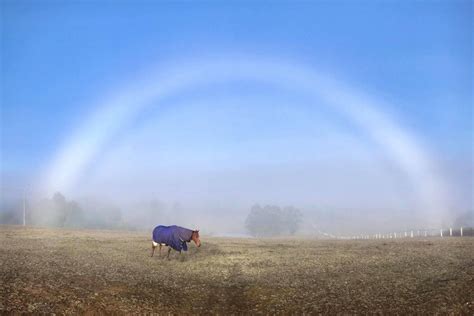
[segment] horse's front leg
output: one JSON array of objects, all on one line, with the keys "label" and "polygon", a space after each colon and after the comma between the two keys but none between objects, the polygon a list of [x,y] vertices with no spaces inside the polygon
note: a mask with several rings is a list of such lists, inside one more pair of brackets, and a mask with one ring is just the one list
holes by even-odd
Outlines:
[{"label": "horse's front leg", "polygon": [[151,257],[153,257],[156,246],[153,244],[153,243],[152,241],[152,246]]}]

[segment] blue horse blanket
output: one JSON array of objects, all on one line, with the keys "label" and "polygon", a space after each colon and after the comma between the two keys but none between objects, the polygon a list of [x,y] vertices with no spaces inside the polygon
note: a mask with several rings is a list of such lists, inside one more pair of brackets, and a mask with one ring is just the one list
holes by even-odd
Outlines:
[{"label": "blue horse blanket", "polygon": [[193,231],[176,225],[170,226],[161,226],[161,225],[154,228],[152,236],[154,242],[164,244],[171,247],[177,251],[181,251],[182,250],[187,251],[187,246],[186,242],[190,242],[191,240]]}]

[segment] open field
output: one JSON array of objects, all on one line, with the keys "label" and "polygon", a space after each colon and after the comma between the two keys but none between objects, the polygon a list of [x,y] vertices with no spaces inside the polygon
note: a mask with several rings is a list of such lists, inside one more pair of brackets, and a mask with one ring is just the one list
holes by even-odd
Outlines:
[{"label": "open field", "polygon": [[439,313],[474,314],[474,238],[432,238],[428,239],[337,241],[290,239],[267,239],[201,238],[203,245],[198,249],[191,243],[189,252],[180,257],[173,252],[170,260],[149,257],[151,239],[147,233],[48,229],[0,226],[0,312],[31,312],[80,313],[86,312],[161,313],[271,313],[399,313]]}]

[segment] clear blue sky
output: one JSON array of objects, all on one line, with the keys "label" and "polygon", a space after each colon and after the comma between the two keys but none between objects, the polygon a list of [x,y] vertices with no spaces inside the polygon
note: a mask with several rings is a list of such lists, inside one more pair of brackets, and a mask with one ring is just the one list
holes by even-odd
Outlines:
[{"label": "clear blue sky", "polygon": [[104,92],[126,83],[127,79],[146,71],[147,67],[180,57],[234,53],[253,56],[272,56],[293,60],[312,67],[321,68],[369,93],[374,93],[395,107],[387,110],[396,112],[402,125],[414,131],[444,160],[461,161],[469,168],[472,163],[473,120],[472,75],[473,10],[471,1],[315,1],[311,2],[259,1],[190,1],[176,2],[154,1],[2,1],[1,6],[1,156],[1,174],[39,173],[50,160],[57,149],[92,110],[95,102]]}]

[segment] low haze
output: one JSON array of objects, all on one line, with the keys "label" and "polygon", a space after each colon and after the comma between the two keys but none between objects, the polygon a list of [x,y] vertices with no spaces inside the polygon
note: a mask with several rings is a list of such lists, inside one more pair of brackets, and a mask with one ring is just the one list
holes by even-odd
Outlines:
[{"label": "low haze", "polygon": [[298,208],[303,215],[299,234],[354,234],[407,229],[432,229],[462,221],[472,223],[473,195],[472,7],[471,1],[382,3],[279,2],[271,6],[267,2],[243,3],[131,2],[54,2],[2,1],[1,158],[2,213],[21,211],[25,199],[33,220],[35,210],[53,207],[43,199],[77,204],[91,223],[106,227],[116,215],[121,228],[147,228],[162,223],[198,226],[204,234],[247,234],[245,220],[254,205]]}]

